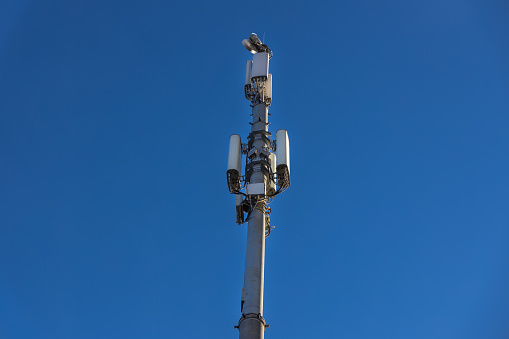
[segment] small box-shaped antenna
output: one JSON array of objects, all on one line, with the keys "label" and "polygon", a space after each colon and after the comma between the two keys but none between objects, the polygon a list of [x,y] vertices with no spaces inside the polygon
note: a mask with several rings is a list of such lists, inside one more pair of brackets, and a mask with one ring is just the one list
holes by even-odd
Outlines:
[{"label": "small box-shaped antenna", "polygon": [[243,196],[240,194],[236,194],[236,221],[239,225],[243,223],[244,223],[244,219],[243,200]]},{"label": "small box-shaped antenna", "polygon": [[269,101],[270,103],[272,100],[272,74],[268,74],[268,77],[265,85],[264,96],[265,94],[265,99]]},{"label": "small box-shaped antenna", "polygon": [[271,169],[268,180],[268,186],[267,193],[268,195],[272,195],[276,193],[276,183],[275,183],[273,175],[276,171],[276,154],[271,152],[269,156],[270,166]]},{"label": "small box-shaped antenna", "polygon": [[253,62],[252,60],[248,60],[246,64],[246,72],[245,81],[245,85],[250,85],[251,83],[252,66]]},{"label": "small box-shaped antenna", "polygon": [[261,52],[253,55],[252,75],[250,76],[253,78],[258,77],[262,77],[266,79],[268,75],[269,59],[269,53],[265,52]]}]

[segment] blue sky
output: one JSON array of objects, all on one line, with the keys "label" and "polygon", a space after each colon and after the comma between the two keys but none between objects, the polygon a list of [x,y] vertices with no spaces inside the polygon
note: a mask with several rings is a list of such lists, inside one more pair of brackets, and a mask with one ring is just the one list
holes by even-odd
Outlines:
[{"label": "blue sky", "polygon": [[252,32],[266,33],[266,42],[272,50],[273,99],[270,131],[285,128],[290,133],[292,186],[272,203],[271,223],[276,227],[267,241],[264,316],[270,325],[265,338],[507,338],[509,334],[509,158],[509,5],[503,1],[291,1],[230,2],[8,1],[0,4],[0,338],[236,338],[244,264],[245,228],[235,225],[234,198],[228,194],[225,176],[229,134],[239,133],[245,142],[249,130],[250,108],[243,96],[244,62],[251,56],[239,43]]}]

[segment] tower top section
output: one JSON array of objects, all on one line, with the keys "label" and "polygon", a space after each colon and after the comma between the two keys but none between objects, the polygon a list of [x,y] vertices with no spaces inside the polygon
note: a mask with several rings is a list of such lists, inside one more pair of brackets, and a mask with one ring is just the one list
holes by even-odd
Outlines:
[{"label": "tower top section", "polygon": [[246,75],[244,89],[246,99],[250,101],[253,107],[259,104],[270,105],[272,101],[272,76],[269,72],[269,61],[272,56],[272,52],[265,43],[260,40],[255,33],[251,33],[248,39],[244,39],[242,43],[245,48],[252,53],[253,53],[252,60],[248,60],[246,64]]}]

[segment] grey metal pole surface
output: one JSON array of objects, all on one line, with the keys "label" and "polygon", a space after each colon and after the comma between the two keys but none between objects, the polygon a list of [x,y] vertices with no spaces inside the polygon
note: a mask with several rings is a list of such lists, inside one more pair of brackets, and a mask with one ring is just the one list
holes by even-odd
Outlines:
[{"label": "grey metal pole surface", "polygon": [[[242,316],[239,322],[239,339],[264,339],[265,322],[263,318],[264,265],[265,257],[266,202],[265,197],[261,197],[258,201],[252,208],[248,221],[244,281],[244,289],[245,293],[242,304]],[[268,106],[264,103],[260,103],[253,107],[253,121],[251,130],[252,134],[259,131],[268,132]],[[267,184],[268,180],[268,175],[262,170],[261,165],[253,165],[253,171],[250,177],[249,183],[262,183]],[[259,150],[267,146],[265,141],[261,138],[253,137],[252,148]],[[253,162],[261,160],[260,152],[255,156]]]}]

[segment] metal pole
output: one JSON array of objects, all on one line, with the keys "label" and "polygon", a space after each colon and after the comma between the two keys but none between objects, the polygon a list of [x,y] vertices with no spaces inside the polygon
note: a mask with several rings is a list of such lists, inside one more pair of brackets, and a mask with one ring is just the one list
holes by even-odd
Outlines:
[{"label": "metal pole", "polygon": [[[244,89],[245,96],[251,103],[253,118],[247,144],[242,144],[240,136],[236,134],[230,135],[227,176],[228,189],[231,193],[236,195],[236,220],[239,225],[248,222],[244,278],[244,285],[242,289],[241,310],[242,315],[237,326],[240,339],[263,339],[266,326],[263,316],[265,241],[272,227],[269,220],[270,210],[267,206],[275,196],[281,193],[289,187],[290,183],[289,158],[289,142],[286,130],[277,130],[276,139],[271,141],[270,134],[268,130],[268,108],[272,101],[272,76],[269,72],[269,61],[272,56],[272,51],[253,32],[248,38],[241,41],[245,48],[253,54],[253,60],[248,60],[246,64],[246,75]],[[246,155],[245,175],[242,177],[242,154]],[[245,220],[245,212],[249,213]],[[241,193],[245,186],[246,191]],[[245,183],[243,188],[241,182]]]},{"label": "metal pole", "polygon": [[[265,322],[263,316],[264,265],[265,256],[266,202],[265,197],[260,197],[258,201],[251,208],[251,212],[248,220],[246,254],[245,263],[243,298],[241,310],[242,316],[239,321],[239,339],[264,339]],[[253,138],[252,148],[261,149],[267,146],[263,139],[254,136],[258,131],[268,132],[268,107],[265,103],[261,103],[253,107],[253,121],[251,130]],[[266,172],[262,171],[261,165],[253,165],[253,171],[250,177],[249,184],[263,183],[267,184],[268,180],[268,176]],[[262,160],[259,152],[253,159],[254,164],[257,161]]]}]

